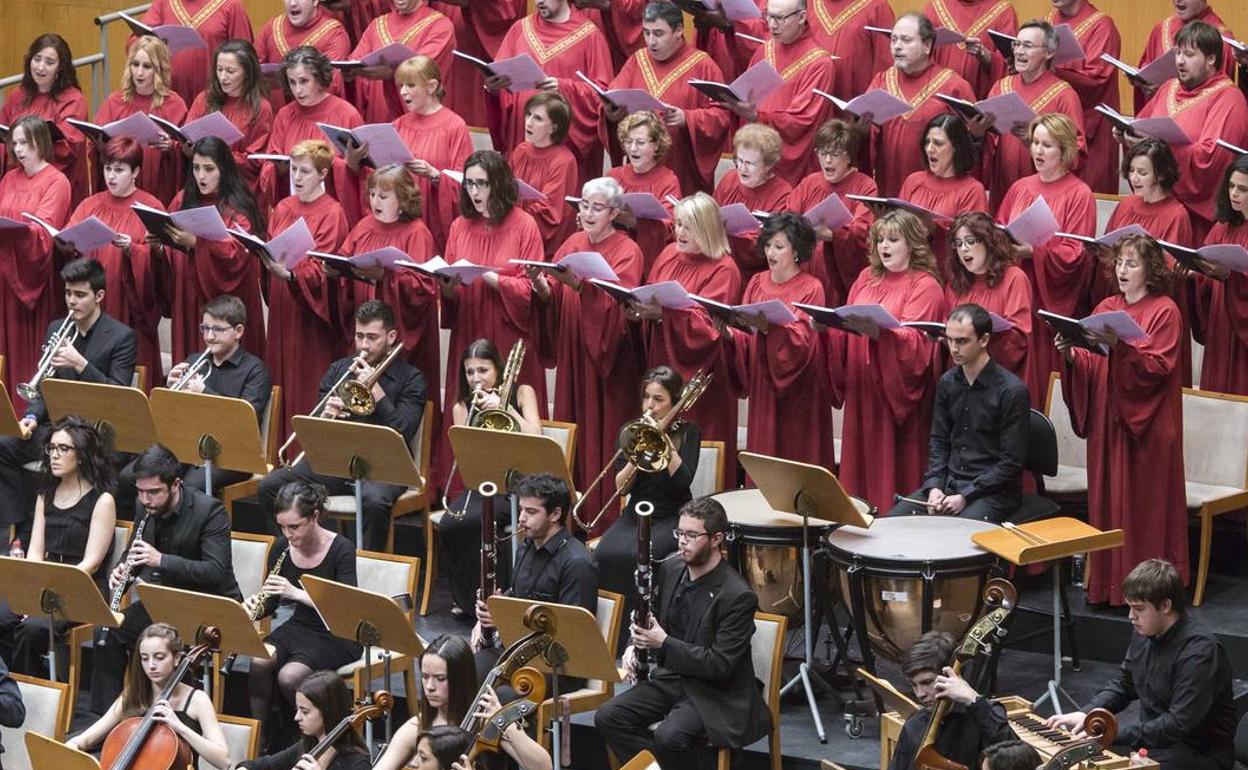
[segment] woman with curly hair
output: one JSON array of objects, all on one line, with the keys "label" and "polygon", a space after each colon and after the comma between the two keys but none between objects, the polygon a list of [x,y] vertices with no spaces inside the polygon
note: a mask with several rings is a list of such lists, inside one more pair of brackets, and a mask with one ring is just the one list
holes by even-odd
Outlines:
[{"label": "woman with curly hair", "polygon": [[617,135],[624,154],[625,163],[610,170],[607,175],[619,182],[625,193],[647,192],[655,196],[668,211],[669,221],[637,218],[629,208],[622,208],[615,222],[631,232],[644,257],[643,276],[647,275],[652,264],[662,250],[672,239],[672,225],[670,218],[674,208],[667,196],[677,199],[682,198],[680,182],[676,174],[665,162],[673,142],[671,135],[659,117],[652,111],[641,111],[627,115],[617,124]]}]

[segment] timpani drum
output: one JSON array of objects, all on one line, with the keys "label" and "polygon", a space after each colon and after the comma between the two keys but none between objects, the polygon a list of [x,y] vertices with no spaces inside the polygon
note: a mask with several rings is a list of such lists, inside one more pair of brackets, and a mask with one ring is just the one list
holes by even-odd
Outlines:
[{"label": "timpani drum", "polygon": [[845,525],[826,535],[826,552],[838,568],[842,595],[847,599],[859,634],[866,634],[875,652],[898,663],[917,639],[928,630],[946,631],[959,640],[978,616],[982,602],[982,591],[995,556],[972,542],[971,535],[999,526],[989,522],[945,516],[914,515],[876,519],[869,530]]}]

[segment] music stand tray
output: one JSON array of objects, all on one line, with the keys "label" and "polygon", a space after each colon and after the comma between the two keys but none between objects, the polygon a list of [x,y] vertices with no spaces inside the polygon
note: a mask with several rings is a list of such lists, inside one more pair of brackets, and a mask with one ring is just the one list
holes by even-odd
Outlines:
[{"label": "music stand tray", "polygon": [[112,447],[119,452],[139,453],[156,442],[157,432],[147,396],[138,388],[48,378],[41,383],[41,390],[49,417],[54,421],[73,414],[79,415],[94,423],[101,432],[111,434]]},{"label": "music stand tray", "polygon": [[27,750],[33,768],[58,768],[58,770],[100,770],[99,762],[91,755],[71,748],[51,738],[35,732],[27,732],[24,737]]},{"label": "music stand tray", "polygon": [[207,493],[211,495],[211,467],[262,475],[268,471],[263,452],[257,418],[252,405],[245,400],[214,395],[158,388],[151,392],[150,403],[158,440],[172,451],[181,462],[194,465],[203,464],[209,471],[206,476],[208,486]]},{"label": "music stand tray", "polygon": [[0,436],[19,438],[25,439],[20,426],[20,420],[14,409],[6,388],[0,388]]}]

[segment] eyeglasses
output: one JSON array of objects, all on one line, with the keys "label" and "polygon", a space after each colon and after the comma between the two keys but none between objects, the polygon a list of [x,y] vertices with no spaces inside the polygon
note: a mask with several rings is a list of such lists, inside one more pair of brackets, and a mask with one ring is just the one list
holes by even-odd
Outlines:
[{"label": "eyeglasses", "polygon": [[972,248],[983,242],[979,237],[968,237],[963,239],[955,239],[952,243],[955,249]]},{"label": "eyeglasses", "polygon": [[76,447],[71,444],[48,444],[45,450],[46,454],[50,457],[62,456],[75,451]]},{"label": "eyeglasses", "polygon": [[709,536],[709,532],[690,532],[678,529],[673,530],[674,537],[679,541],[695,541],[701,537],[705,536]]},{"label": "eyeglasses", "polygon": [[487,180],[465,179],[463,181],[463,187],[468,190],[477,189],[488,189],[491,183]]},{"label": "eyeglasses", "polygon": [[848,152],[844,149],[816,149],[816,155],[821,158],[833,159],[847,156]]},{"label": "eyeglasses", "polygon": [[761,161],[751,161],[738,158],[734,158],[733,162],[736,167],[748,169],[757,168],[761,167],[763,165]]},{"label": "eyeglasses", "polygon": [[652,140],[648,138],[629,138],[631,139],[626,139],[621,143],[624,148],[632,148],[634,147],[639,148],[644,147],[652,143]]},{"label": "eyeglasses", "polygon": [[773,25],[777,25],[781,24],[790,18],[802,12],[803,10],[799,9],[787,14],[767,14],[766,17],[768,24]]},{"label": "eyeglasses", "polygon": [[206,336],[214,336],[221,335],[235,327],[229,326],[220,326],[205,324],[201,324],[199,329],[202,334]]},{"label": "eyeglasses", "polygon": [[600,203],[582,200],[578,204],[579,210],[583,212],[590,212],[594,214],[601,214],[613,208],[613,207]]}]

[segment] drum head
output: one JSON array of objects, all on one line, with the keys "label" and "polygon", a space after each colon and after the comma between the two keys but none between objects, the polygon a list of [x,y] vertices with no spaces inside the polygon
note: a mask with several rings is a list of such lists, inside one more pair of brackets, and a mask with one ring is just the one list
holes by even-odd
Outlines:
[{"label": "drum head", "polygon": [[943,516],[898,516],[878,519],[867,529],[849,526],[841,527],[829,534],[827,541],[831,551],[845,560],[853,558],[866,562],[898,565],[931,562],[936,563],[991,560],[992,554],[975,544],[970,538],[974,533],[999,528],[996,524],[977,520]]}]

